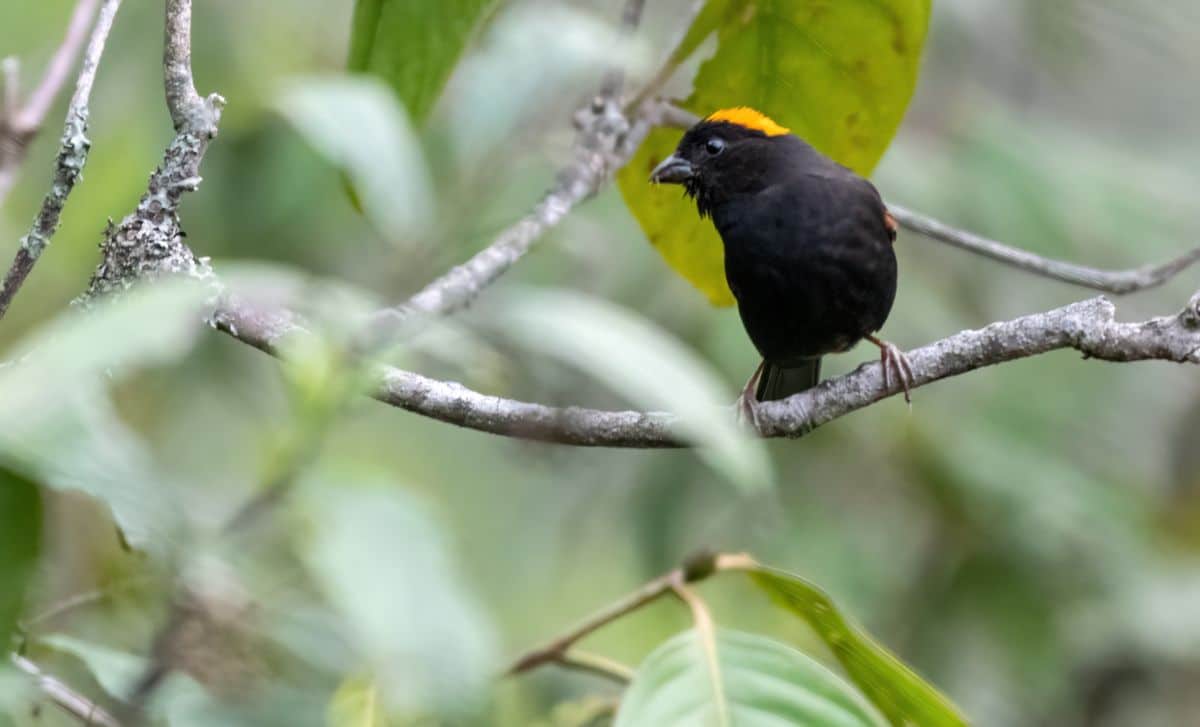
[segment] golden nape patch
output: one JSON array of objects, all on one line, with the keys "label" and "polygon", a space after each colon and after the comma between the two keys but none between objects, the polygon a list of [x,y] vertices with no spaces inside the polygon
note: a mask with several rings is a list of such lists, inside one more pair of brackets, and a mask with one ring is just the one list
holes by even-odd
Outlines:
[{"label": "golden nape patch", "polygon": [[750,107],[736,107],[732,108],[719,110],[709,116],[704,120],[714,122],[726,122],[738,125],[748,129],[759,131],[768,136],[777,136],[789,133],[789,129],[781,126],[764,114]]}]

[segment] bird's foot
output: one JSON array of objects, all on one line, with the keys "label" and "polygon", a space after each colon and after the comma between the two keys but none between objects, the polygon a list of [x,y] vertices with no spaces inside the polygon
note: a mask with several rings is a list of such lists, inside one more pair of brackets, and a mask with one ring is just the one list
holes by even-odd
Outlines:
[{"label": "bird's foot", "polygon": [[902,389],[905,401],[911,408],[911,389],[915,381],[911,364],[905,354],[896,345],[873,336],[867,336],[867,340],[880,348],[880,363],[882,368],[884,388],[891,389],[893,379],[899,384]]},{"label": "bird's foot", "polygon": [[735,404],[735,416],[739,425],[752,427],[755,432],[759,431],[757,390],[765,365],[764,360],[747,382]]},{"label": "bird's foot", "polygon": [[735,404],[735,415],[737,423],[741,426],[749,427],[755,432],[759,431],[758,408],[759,402],[758,402],[753,388],[746,388],[738,398]]}]

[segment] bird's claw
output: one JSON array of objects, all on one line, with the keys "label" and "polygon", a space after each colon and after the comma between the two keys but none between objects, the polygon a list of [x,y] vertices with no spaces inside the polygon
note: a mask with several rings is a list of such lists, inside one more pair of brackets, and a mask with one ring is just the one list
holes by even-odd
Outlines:
[{"label": "bird's claw", "polygon": [[911,389],[915,381],[911,364],[905,354],[895,345],[885,340],[876,342],[880,349],[880,361],[883,377],[884,389],[891,389],[893,376],[902,389],[905,401],[911,406]]},{"label": "bird's claw", "polygon": [[758,408],[758,402],[753,388],[747,387],[738,398],[735,404],[735,414],[736,420],[739,425],[751,428],[755,432],[759,431]]}]

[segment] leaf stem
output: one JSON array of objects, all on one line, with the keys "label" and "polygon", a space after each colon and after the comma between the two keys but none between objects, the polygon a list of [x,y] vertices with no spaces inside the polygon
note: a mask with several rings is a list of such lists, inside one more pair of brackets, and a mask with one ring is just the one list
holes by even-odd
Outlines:
[{"label": "leaf stem", "polygon": [[577,649],[573,649],[561,655],[555,660],[556,664],[564,668],[593,674],[609,680],[623,686],[631,682],[635,673],[631,667],[602,655]]},{"label": "leaf stem", "polygon": [[683,569],[677,568],[650,581],[634,592],[595,613],[567,632],[544,645],[528,652],[516,659],[505,672],[505,676],[512,676],[529,671],[547,663],[561,663],[564,656],[574,644],[604,626],[659,599],[664,595],[673,591],[674,586],[684,580]]}]

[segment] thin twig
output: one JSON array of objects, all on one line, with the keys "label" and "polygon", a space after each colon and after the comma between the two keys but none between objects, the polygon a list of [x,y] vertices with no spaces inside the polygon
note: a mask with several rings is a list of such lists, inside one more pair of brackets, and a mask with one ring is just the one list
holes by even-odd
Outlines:
[{"label": "thin twig", "polygon": [[0,80],[3,84],[3,98],[0,102],[0,127],[6,124],[11,128],[11,119],[20,107],[20,62],[17,57],[11,56],[0,59]]},{"label": "thin twig", "polygon": [[[1089,358],[1117,362],[1153,360],[1200,364],[1200,292],[1177,314],[1134,323],[1117,322],[1113,304],[1104,298],[1095,298],[953,335],[907,353],[914,373],[911,389],[992,365],[1062,349],[1075,349]],[[388,404],[444,422],[504,436],[582,446],[649,448],[688,446],[677,417],[665,412],[606,411],[573,407],[558,408],[481,394],[454,382],[440,381],[394,367],[378,366],[372,396]],[[900,392],[898,381],[886,387],[879,363],[871,360],[849,373],[781,401],[761,403],[755,411],[761,437],[800,437],[829,422]],[[309,335],[291,312],[262,310],[240,302],[227,305],[214,318],[215,327],[261,350],[278,355],[280,342],[291,336]]]},{"label": "thin twig", "polygon": [[513,662],[504,674],[513,676],[529,671],[547,663],[560,662],[562,658],[574,644],[604,626],[657,600],[664,595],[672,592],[675,585],[683,581],[683,569],[675,569],[650,581],[634,592],[595,613],[569,631],[540,647],[527,652]]},{"label": "thin twig", "polygon": [[71,68],[88,35],[88,29],[100,0],[78,0],[68,24],[64,39],[53,55],[40,82],[34,89],[24,106],[20,106],[19,66],[15,58],[4,60],[5,103],[0,109],[0,207],[15,181],[29,145],[39,132],[54,101],[69,76]]},{"label": "thin twig", "polygon": [[[619,25],[622,37],[628,38],[633,35],[640,23],[644,8],[645,0],[626,0]],[[625,70],[622,63],[619,59],[612,66],[606,74],[601,86],[600,95],[606,98],[619,98],[623,84],[624,86]]]},{"label": "thin twig", "polygon": [[640,609],[669,593],[678,593],[687,584],[701,581],[722,570],[722,558],[731,568],[734,562],[727,559],[740,556],[702,551],[688,557],[681,566],[651,580],[633,592],[595,613],[572,629],[542,646],[527,652],[514,661],[504,674],[511,676],[529,671],[547,663],[562,663],[569,654],[573,654],[578,662],[579,652],[572,648],[577,642],[606,625],[622,617]]},{"label": "thin twig", "polygon": [[215,134],[224,100],[217,94],[212,94],[206,98],[200,96],[195,87],[191,61],[191,23],[192,7],[191,0],[166,0],[166,18],[164,26],[164,87],[168,109],[177,132],[212,138]]},{"label": "thin twig", "polygon": [[[613,174],[627,163],[652,127],[660,122],[658,108],[643,109],[632,121],[622,110],[619,98],[624,76],[620,67],[614,66],[606,75],[598,95],[574,115],[577,133],[572,160],[558,172],[554,186],[527,215],[506,229],[486,248],[430,283],[404,303],[376,313],[367,339],[359,347],[364,350],[375,350],[394,337],[404,324],[415,315],[446,315],[467,306],[484,290],[527,254],[546,231],[558,224],[575,206],[595,195],[611,180]],[[640,22],[645,0],[627,0],[622,17],[623,32],[631,34]]]},{"label": "thin twig", "polygon": [[28,631],[38,625],[61,616],[84,606],[96,603],[110,597],[110,589],[106,588],[88,591],[71,596],[54,603],[41,612],[21,621],[20,628],[24,631]]},{"label": "thin twig", "polygon": [[10,658],[15,667],[33,679],[41,692],[45,695],[57,706],[85,725],[99,725],[103,727],[121,727],[119,722],[105,710],[77,692],[58,679],[45,673],[34,663],[28,659],[17,654],[11,654]]},{"label": "thin twig", "polygon": [[573,649],[559,656],[554,660],[555,664],[563,668],[592,674],[609,680],[623,686],[632,681],[634,674],[634,670],[626,665],[601,655],[577,649]]},{"label": "thin twig", "polygon": [[989,258],[1022,270],[1064,282],[1115,295],[1122,295],[1162,285],[1183,270],[1200,260],[1200,246],[1164,263],[1121,270],[1105,270],[1047,258],[951,226],[901,206],[889,203],[888,209],[899,224],[916,233]]},{"label": "thin twig", "polygon": [[554,188],[537,204],[532,212],[502,232],[489,246],[427,285],[404,304],[377,314],[378,321],[385,328],[405,320],[413,314],[444,315],[466,307],[486,288],[528,253],[545,232],[557,224],[577,205],[602,189],[614,172],[626,163],[649,129],[650,124],[644,120],[636,121],[632,128],[610,100],[599,102],[581,111],[581,126],[573,161],[561,170]]},{"label": "thin twig", "polygon": [[4,316],[9,306],[57,229],[61,213],[72,190],[81,176],[90,145],[86,135],[89,112],[89,99],[99,62],[121,0],[105,0],[91,35],[67,114],[60,150],[56,159],[54,181],[28,234],[21,239],[20,246],[13,263],[0,286],[0,319]]},{"label": "thin twig", "polygon": [[[681,63],[687,59],[680,52],[683,43],[687,37],[695,21],[707,3],[706,0],[693,0],[686,19],[681,25],[675,42],[671,44],[671,50],[666,56],[653,76],[625,104],[625,110],[628,115],[634,113],[659,92],[674,74]],[[674,122],[665,125],[674,126]]]}]

